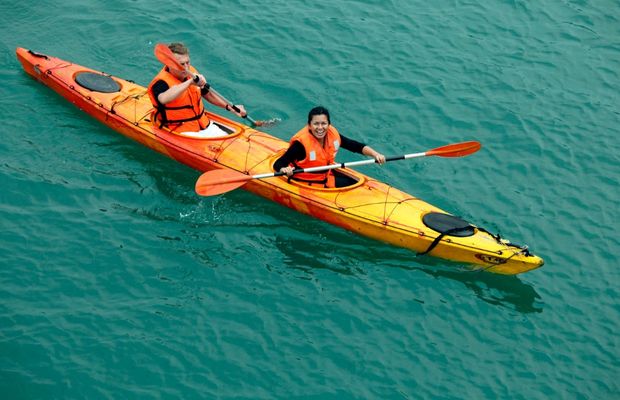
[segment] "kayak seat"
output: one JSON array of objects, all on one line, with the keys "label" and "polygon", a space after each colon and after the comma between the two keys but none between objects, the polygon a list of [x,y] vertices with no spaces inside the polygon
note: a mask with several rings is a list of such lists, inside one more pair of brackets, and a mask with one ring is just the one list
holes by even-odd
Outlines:
[{"label": "kayak seat", "polygon": [[113,79],[109,76],[97,73],[89,72],[80,72],[75,75],[75,81],[81,86],[89,90],[97,92],[106,93],[112,93],[119,92],[121,88],[120,84]]},{"label": "kayak seat", "polygon": [[343,173],[341,171],[335,170],[334,169],[335,182],[336,188],[341,188],[351,186],[357,183],[359,181],[358,180],[351,176]]},{"label": "kayak seat", "polygon": [[365,182],[365,179],[360,179],[354,175],[345,171],[337,170],[333,170],[335,178],[335,187],[325,187],[325,182],[319,182],[309,183],[311,182],[297,180],[292,177],[282,176],[281,178],[285,180],[289,183],[295,185],[304,187],[308,186],[316,190],[321,191],[325,190],[326,191],[347,190],[359,186]]},{"label": "kayak seat", "polygon": [[233,132],[235,131],[227,126],[217,122],[213,121],[213,123],[219,127],[222,130],[229,134],[235,133]]}]

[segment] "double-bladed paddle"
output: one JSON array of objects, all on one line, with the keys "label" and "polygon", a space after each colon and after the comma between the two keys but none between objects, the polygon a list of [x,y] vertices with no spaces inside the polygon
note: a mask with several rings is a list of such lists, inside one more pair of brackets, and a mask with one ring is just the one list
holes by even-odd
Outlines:
[{"label": "double-bladed paddle", "polygon": [[[281,176],[286,174],[280,171],[276,172],[254,175],[248,175],[233,170],[223,169],[212,170],[202,174],[197,181],[195,187],[196,193],[202,196],[210,196],[225,193],[233,190],[242,186],[250,180]],[[412,158],[432,156],[447,157],[461,157],[469,155],[476,152],[481,148],[481,144],[476,141],[467,141],[469,142],[456,143],[443,146],[429,150],[425,152],[415,153],[396,156],[386,157],[386,162]],[[344,163],[340,163],[322,166],[293,170],[293,174],[305,172],[319,172],[338,168],[342,168],[375,163],[374,159],[363,160]]]},{"label": "double-bladed paddle", "polygon": [[[194,81],[198,82],[198,77],[191,73],[191,71],[187,71],[178,61],[169,47],[159,42],[154,49],[154,53],[157,59],[163,64],[170,68],[173,68],[181,71],[185,71],[193,75]],[[269,120],[255,120],[246,114],[243,118],[246,118],[253,126],[262,127],[266,127],[271,126],[278,122],[279,118],[273,118]],[[211,86],[210,91],[223,100],[227,105],[229,107],[240,113],[240,109],[228,100],[213,88]]]}]

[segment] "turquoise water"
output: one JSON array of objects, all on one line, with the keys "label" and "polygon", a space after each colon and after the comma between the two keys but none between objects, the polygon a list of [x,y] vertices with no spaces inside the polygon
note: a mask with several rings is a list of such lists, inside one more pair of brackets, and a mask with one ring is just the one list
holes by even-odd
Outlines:
[{"label": "turquoise water", "polygon": [[[616,1],[367,1],[232,1],[221,4],[152,1],[44,2],[1,4],[2,62],[0,197],[0,392],[5,399],[299,398],[418,399],[620,399],[618,234],[620,158],[620,4]],[[199,173],[132,142],[96,122],[27,76],[15,58],[14,47],[26,47],[147,84],[160,66],[151,54],[155,42],[177,40],[189,44],[193,62],[225,96],[245,105],[255,119],[282,118],[269,132],[285,140],[303,124],[310,106],[327,105],[339,130],[388,154],[420,151],[461,140],[480,140],[484,150],[464,159],[425,159],[365,167],[362,171],[533,249],[546,260],[544,268],[514,277],[471,272],[440,260],[416,258],[413,253],[361,237],[294,212],[240,190],[215,198],[199,198],[192,190]],[[341,154],[341,161],[358,159],[357,155]]]}]

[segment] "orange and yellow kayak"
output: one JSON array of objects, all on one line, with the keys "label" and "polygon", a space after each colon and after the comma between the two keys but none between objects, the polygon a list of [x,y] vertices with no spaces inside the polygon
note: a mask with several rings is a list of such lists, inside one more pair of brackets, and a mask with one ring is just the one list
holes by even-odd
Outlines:
[{"label": "orange and yellow kayak", "polygon": [[[349,176],[356,183],[345,188],[328,188],[312,187],[281,177],[249,180],[244,189],[305,214],[368,237],[412,250],[417,253],[468,264],[499,274],[518,274],[543,266],[543,260],[529,251],[527,247],[516,245],[479,227],[473,225],[413,196],[351,169],[336,171]],[[16,54],[26,72],[40,82],[54,90],[79,108],[118,132],[148,147],[199,171],[227,169],[251,175],[272,172],[272,164],[288,148],[288,143],[268,134],[210,112],[209,118],[230,134],[216,138],[204,138],[197,135],[173,133],[153,123],[154,111],[144,86],[54,57],[17,47]]]}]

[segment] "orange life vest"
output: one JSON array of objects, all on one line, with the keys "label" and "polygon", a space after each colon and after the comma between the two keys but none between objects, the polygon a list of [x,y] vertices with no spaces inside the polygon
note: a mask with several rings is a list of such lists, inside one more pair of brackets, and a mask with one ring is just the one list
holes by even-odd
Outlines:
[{"label": "orange life vest", "polygon": [[[167,83],[170,88],[183,82],[172,75],[165,66],[148,86],[148,93],[152,103],[157,110],[154,120],[159,122],[160,126],[168,127],[170,130],[182,132],[197,131],[204,129],[209,125],[210,121],[204,110],[201,93],[201,89],[195,85],[191,85],[174,100],[166,104],[159,103],[152,91],[152,87],[157,81],[161,80]],[[189,67],[192,72],[198,73],[193,67]]]},{"label": "orange life vest", "polygon": [[[335,163],[336,155],[340,147],[340,135],[336,128],[330,125],[324,140],[324,147],[319,142],[312,134],[306,126],[296,133],[290,140],[290,145],[295,141],[300,142],[304,147],[306,154],[305,158],[293,164],[294,168],[307,168],[328,165]],[[322,172],[306,173],[299,173],[294,175],[292,179],[305,182],[323,184],[327,187],[335,187],[334,176],[332,170]]]}]

